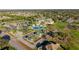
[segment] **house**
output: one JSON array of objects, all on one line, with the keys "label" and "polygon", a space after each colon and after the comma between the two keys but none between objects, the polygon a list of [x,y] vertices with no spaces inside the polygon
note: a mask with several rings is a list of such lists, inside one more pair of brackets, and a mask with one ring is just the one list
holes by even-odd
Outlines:
[{"label": "house", "polygon": [[42,42],[38,42],[36,45],[36,46],[38,49],[47,50],[57,50],[60,46],[61,45],[57,43],[52,41],[45,40],[43,41],[42,39]]},{"label": "house", "polygon": [[23,21],[19,21],[21,22],[17,22],[17,29],[27,29],[29,25],[29,22]]},{"label": "house", "polygon": [[16,29],[17,27],[16,23],[6,23],[2,26],[4,26],[8,29]]},{"label": "house", "polygon": [[54,24],[54,21],[50,18],[48,19],[46,19],[45,22],[47,24]]},{"label": "house", "polygon": [[4,16],[0,16],[0,20],[5,19],[10,19],[12,17]]},{"label": "house", "polygon": [[46,19],[39,20],[38,24],[41,25],[46,26],[48,24],[54,24],[54,21],[50,18]]},{"label": "house", "polygon": [[68,19],[67,20],[68,23],[73,23],[74,21],[74,19],[72,18],[70,18]]}]

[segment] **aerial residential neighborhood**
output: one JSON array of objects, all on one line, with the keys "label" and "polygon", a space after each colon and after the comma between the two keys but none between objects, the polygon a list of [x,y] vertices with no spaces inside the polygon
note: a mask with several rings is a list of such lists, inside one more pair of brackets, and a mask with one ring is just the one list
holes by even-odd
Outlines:
[{"label": "aerial residential neighborhood", "polygon": [[0,10],[0,50],[79,50],[79,10]]}]

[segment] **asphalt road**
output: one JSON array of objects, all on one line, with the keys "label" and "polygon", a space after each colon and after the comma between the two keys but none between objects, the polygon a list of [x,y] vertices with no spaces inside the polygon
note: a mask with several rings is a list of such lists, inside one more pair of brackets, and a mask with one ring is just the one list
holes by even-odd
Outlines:
[{"label": "asphalt road", "polygon": [[10,33],[6,33],[11,36],[11,39],[9,43],[11,43],[9,44],[19,50],[32,50],[32,48],[31,48],[28,46],[26,46],[28,45],[30,45],[26,42],[28,44],[26,45],[27,44],[25,44],[17,39],[13,34]]}]

